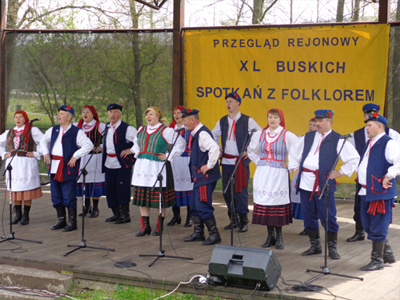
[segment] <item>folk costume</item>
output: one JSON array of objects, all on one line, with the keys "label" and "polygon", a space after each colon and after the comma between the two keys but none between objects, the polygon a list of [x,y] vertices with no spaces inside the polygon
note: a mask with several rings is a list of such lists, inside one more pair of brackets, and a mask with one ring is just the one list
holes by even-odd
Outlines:
[{"label": "folk costume", "polygon": [[[81,158],[80,164],[81,168],[86,167],[87,174],[85,180],[86,185],[85,188],[85,208],[83,213],[86,217],[88,213],[90,218],[97,217],[99,213],[98,204],[100,197],[105,195],[105,176],[102,170],[102,156],[101,152],[93,153],[100,146],[101,148],[102,134],[107,126],[105,124],[100,122],[98,115],[94,107],[86,104],[83,109],[88,108],[92,113],[94,118],[91,122],[87,123],[82,119],[74,125],[83,130],[89,139],[93,142],[94,148],[89,154]],[[78,179],[77,192],[77,197],[83,197],[83,175]],[[92,208],[89,201],[93,198],[93,206]]]},{"label": "folk costume", "polygon": [[[220,153],[218,144],[216,143],[210,130],[200,122],[191,132],[192,138],[190,142],[190,148],[191,152],[190,161],[191,175],[194,183],[193,194],[191,204],[191,208],[194,224],[194,232],[188,237],[184,238],[185,242],[202,241],[202,245],[212,245],[221,242],[221,238],[219,233],[214,215],[214,209],[212,205],[212,194],[215,188],[217,182],[221,177],[218,161],[219,153]],[[183,114],[183,118],[198,114],[199,110],[186,109]],[[206,164],[209,169],[207,173],[203,174],[199,169]],[[206,225],[209,232],[209,237],[205,241],[204,230],[204,225]]]},{"label": "folk costume", "polygon": [[[322,225],[328,232],[328,240],[329,256],[333,259],[341,258],[337,251],[337,238],[339,227],[336,220],[336,209],[334,195],[336,188],[336,180],[329,179],[328,208],[328,224],[325,224],[325,200],[319,201],[320,192],[323,188],[336,159],[337,155],[341,148],[343,141],[340,141],[340,135],[331,129],[322,134],[317,131],[306,133],[304,139],[300,140],[297,145],[295,165],[289,165],[290,170],[299,167],[299,170],[296,192],[300,192],[302,212],[304,219],[304,224],[310,239],[311,247],[306,251],[302,253],[303,256],[323,253],[320,242],[318,218]],[[359,156],[354,147],[349,143],[345,143],[342,151],[339,157],[343,162],[340,173],[350,177],[357,167]],[[326,118],[331,119],[334,113],[330,110],[317,110],[315,113],[315,118]]]},{"label": "folk costume", "polygon": [[[233,119],[228,115],[221,118],[216,124],[212,132],[214,139],[218,144],[221,138],[222,154],[221,162],[222,168],[222,187],[224,192],[228,185],[236,164],[244,147],[250,137],[249,132],[253,130],[261,130],[261,127],[250,117],[239,112]],[[248,184],[250,172],[249,169],[250,160],[247,158],[243,158],[240,163],[239,167],[237,168],[234,176],[235,180],[234,191],[234,204],[235,218],[223,229],[230,230],[232,225],[235,228],[239,227],[239,232],[246,232],[248,229],[248,219],[247,214],[249,213],[248,204]],[[232,205],[231,202],[232,198],[231,191],[230,187],[223,195],[228,209],[228,216],[231,220],[232,214],[231,209]],[[230,93],[225,98],[233,98],[241,104],[241,97],[236,93]]]},{"label": "folk costume", "polygon": [[[131,183],[133,187],[133,205],[150,208],[159,208],[160,200],[160,195],[162,199],[162,208],[167,208],[176,204],[174,186],[174,182],[171,165],[170,161],[179,156],[185,151],[186,145],[185,141],[181,136],[177,134],[173,128],[168,127],[161,122],[168,122],[157,107],[151,107],[145,111],[149,110],[156,113],[160,122],[152,126],[150,125],[140,127],[134,142],[131,152],[137,157]],[[141,216],[141,231],[135,235],[139,237],[150,234],[151,230],[149,216]],[[159,216],[156,229],[153,233],[154,236],[159,236],[163,229],[164,216]],[[167,162],[159,159],[159,154],[166,154],[168,146],[173,144],[176,139],[176,143],[172,149]],[[162,197],[159,193],[159,183],[156,178],[162,169]]]},{"label": "folk costume", "polygon": [[[359,193],[361,187],[357,181],[356,185],[356,189],[354,207],[354,212],[353,219],[355,222],[355,232],[353,236],[347,239],[348,242],[352,242],[361,241],[365,239],[365,235],[361,220],[360,207],[361,199]],[[369,139],[366,131],[366,127],[364,126],[353,133],[349,141],[354,146],[361,157],[363,153],[364,147],[366,143]],[[363,113],[368,114],[374,112],[378,112],[379,114],[380,106],[373,103],[369,103],[363,106]],[[400,134],[396,131],[389,127],[385,127],[385,133],[395,141],[400,144]]]},{"label": "folk costume", "polygon": [[[65,129],[59,125],[49,128],[44,135],[43,139],[42,148],[43,155],[50,154],[50,166],[49,170],[51,187],[51,195],[53,206],[57,212],[58,222],[50,229],[55,230],[63,228],[63,231],[71,231],[77,229],[77,197],[76,199],[77,183],[76,179],[79,173],[79,159],[90,152],[93,148],[93,144],[83,131],[70,123]],[[70,113],[74,116],[74,109],[68,105],[63,105],[58,109]],[[68,163],[72,157],[77,159],[76,163],[74,167],[70,167]],[[66,207],[68,211],[68,226],[66,220]],[[50,144],[49,148],[46,147]]]},{"label": "folk costume", "polygon": [[[12,180],[11,185],[12,193],[11,197],[14,202],[14,207],[16,215],[11,222],[14,224],[28,225],[30,219],[29,214],[31,206],[31,200],[42,197],[38,164],[37,162],[40,158],[40,144],[44,134],[36,127],[33,128],[25,111],[19,110],[13,115],[22,114],[25,120],[25,124],[20,127],[15,126],[13,129],[7,130],[0,136],[0,155],[4,161],[6,152],[10,152],[11,156],[16,155],[11,164],[12,168],[11,175]],[[9,196],[10,187],[9,180],[9,171],[6,175],[7,199]],[[26,152],[33,152],[34,157],[28,157]],[[8,158],[5,163],[7,167],[11,158]],[[22,201],[24,201],[24,211],[22,214]],[[37,146],[37,151],[34,150],[35,143]]]},{"label": "folk costume", "polygon": [[[130,183],[133,165],[135,160],[132,154],[125,157],[121,157],[121,152],[132,147],[137,131],[134,127],[119,119],[115,124],[107,123],[107,129],[104,136],[102,156],[102,170],[105,174],[105,185],[108,208],[111,208],[113,215],[105,220],[107,222],[113,222],[116,224],[122,224],[131,222],[129,207],[131,195]],[[123,110],[123,106],[114,103],[107,106],[107,111],[114,110]]]},{"label": "folk costume", "polygon": [[[185,206],[187,207],[187,216],[186,221],[184,227],[191,227],[193,222],[190,211],[191,210],[190,205],[193,189],[193,183],[192,183],[189,165],[190,161],[190,152],[188,147],[191,134],[190,131],[185,128],[183,124],[180,127],[175,121],[169,126],[172,128],[182,136],[186,143],[186,148],[184,152],[180,156],[175,158],[171,160],[171,164],[173,175],[176,200],[176,204],[172,207],[174,215],[170,222],[167,223],[167,226],[171,226],[181,223],[180,207]],[[174,111],[178,109],[182,112],[185,108],[182,106],[178,106],[174,108]]]},{"label": "folk costume", "polygon": [[[385,263],[394,263],[395,259],[387,238],[388,228],[392,221],[392,208],[394,203],[394,199],[397,195],[396,180],[396,176],[400,174],[400,146],[384,132],[382,132],[369,140],[365,145],[362,155],[362,159],[358,167],[358,183],[361,187],[358,194],[361,199],[361,218],[363,227],[368,234],[368,238],[373,242],[371,256],[371,262],[367,265],[360,269],[368,271],[382,269]],[[373,111],[365,122],[374,121],[387,125],[387,119]],[[389,179],[392,186],[386,189],[381,184],[385,177]]]},{"label": "folk costume", "polygon": [[[280,113],[280,125],[273,133],[268,125],[264,130],[256,132],[253,136],[248,149],[250,158],[257,166],[253,180],[253,189],[254,207],[252,224],[266,225],[268,229],[268,237],[262,247],[266,248],[276,244],[278,250],[284,249],[282,233],[282,226],[292,223],[292,218],[289,182],[290,184],[289,172],[287,168],[282,167],[281,163],[286,162],[287,156],[291,161],[292,152],[298,140],[297,136],[285,129],[285,123],[282,111],[278,109],[272,109]],[[277,235],[275,239],[274,229]]]}]

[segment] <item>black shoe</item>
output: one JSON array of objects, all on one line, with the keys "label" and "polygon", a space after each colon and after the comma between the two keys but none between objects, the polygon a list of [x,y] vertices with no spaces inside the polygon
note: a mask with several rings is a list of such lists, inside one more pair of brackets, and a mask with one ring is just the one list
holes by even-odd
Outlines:
[{"label": "black shoe", "polygon": [[99,216],[99,209],[97,208],[93,208],[90,214],[89,213],[89,218],[94,218]]},{"label": "black shoe", "polygon": [[365,240],[365,234],[364,230],[356,230],[355,234],[351,237],[347,239],[347,242],[352,242],[361,241]]},{"label": "black shoe", "polygon": [[72,231],[77,230],[77,210],[76,208],[74,209],[68,209],[68,225],[63,228],[63,232],[68,232]]},{"label": "black shoe", "polygon": [[181,224],[182,219],[180,215],[180,207],[178,207],[174,206],[173,208],[172,206],[173,214],[173,218],[167,224],[167,226],[172,226],[176,224]]},{"label": "black shoe", "polygon": [[305,228],[303,228],[305,229],[298,234],[302,236],[308,235],[307,234],[307,232]]},{"label": "black shoe", "polygon": [[65,207],[63,206],[61,207],[56,208],[57,213],[58,221],[55,225],[51,227],[51,230],[56,230],[61,229],[67,226],[66,219],[66,214]]},{"label": "black shoe", "polygon": [[186,223],[185,221],[184,227],[191,227],[193,223],[193,219],[192,218],[190,208],[191,210],[190,206],[187,206],[187,212]]},{"label": "black shoe", "polygon": [[24,226],[25,225],[29,224],[30,218],[29,219],[29,214],[31,206],[28,206],[24,205],[24,213],[20,222],[20,224]]},{"label": "black shoe", "polygon": [[385,245],[385,242],[373,242],[373,246],[371,254],[371,259],[370,263],[360,269],[360,270],[365,271],[373,271],[383,269],[384,267],[383,253]]},{"label": "black shoe", "polygon": [[311,230],[313,231],[308,231],[308,235],[310,240],[311,246],[309,249],[301,253],[302,256],[308,256],[312,255],[321,254],[322,252],[322,248],[320,242],[319,230]]},{"label": "black shoe", "polygon": [[131,222],[129,207],[129,203],[126,203],[120,207],[120,217],[113,223],[118,224],[122,224]]},{"label": "black shoe", "polygon": [[388,240],[386,240],[385,243],[383,255],[383,259],[384,263],[388,263],[390,264],[396,262],[396,260],[392,250],[389,244]]},{"label": "black shoe", "polygon": [[274,227],[270,226],[267,226],[268,232],[268,236],[265,242],[260,246],[263,248],[267,248],[276,244],[276,241]]},{"label": "black shoe", "polygon": [[243,215],[239,215],[239,230],[237,231],[242,232],[247,232],[248,230],[248,223],[249,223],[248,219],[247,214],[241,214]]},{"label": "black shoe", "polygon": [[338,233],[336,232],[332,232],[328,231],[328,245],[329,255],[332,259],[336,260],[340,259],[340,256],[338,252],[337,251],[337,237]]},{"label": "black shoe", "polygon": [[166,218],[158,216],[158,220],[157,224],[156,229],[152,234],[154,236],[160,236],[163,230],[163,226],[164,220]]},{"label": "black shoe", "polygon": [[282,227],[275,227],[276,233],[276,248],[277,250],[281,250],[284,249],[284,246],[282,232]]},{"label": "black shoe", "polygon": [[202,242],[202,245],[213,245],[221,242],[221,238],[217,228],[216,223],[215,217],[211,218],[204,222],[209,232],[209,236],[206,240]]},{"label": "black shoe", "polygon": [[204,224],[200,217],[198,216],[192,216],[193,221],[194,225],[194,230],[192,234],[188,237],[185,237],[184,240],[186,242],[200,241],[204,241],[205,240],[204,231]]},{"label": "black shoe", "polygon": [[149,217],[143,216],[145,217],[141,217],[140,222],[141,230],[136,235],[137,237],[141,237],[147,234],[150,235],[151,231],[151,228],[149,224]]},{"label": "black shoe", "polygon": [[16,215],[11,222],[13,224],[17,224],[22,218],[22,205],[14,205],[14,210],[16,214]]},{"label": "black shoe", "polygon": [[[234,214],[236,215],[235,216],[234,220],[230,222],[227,226],[224,227],[224,230],[231,230],[233,225],[233,229],[235,229],[239,227],[240,222],[239,215]],[[231,216],[228,217],[231,219]]]},{"label": "black shoe", "polygon": [[113,215],[112,217],[106,219],[105,222],[114,222],[118,219],[120,218],[120,212],[119,207],[112,207]]}]

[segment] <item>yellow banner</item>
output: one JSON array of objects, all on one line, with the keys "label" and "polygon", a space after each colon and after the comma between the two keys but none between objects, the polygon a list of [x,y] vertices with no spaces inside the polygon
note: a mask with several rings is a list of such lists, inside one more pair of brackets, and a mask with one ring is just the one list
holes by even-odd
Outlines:
[{"label": "yellow banner", "polygon": [[261,127],[265,127],[267,123],[267,110],[275,107],[283,110],[287,129],[301,136],[307,131],[308,122],[316,109],[334,109],[333,129],[342,134],[350,133],[364,125],[363,120],[362,106],[371,102],[384,106],[388,58],[389,34],[389,25],[339,25],[337,26],[301,27],[280,27],[241,29],[193,30],[185,31],[184,37],[185,59],[185,103],[187,107],[199,109],[201,121],[211,129],[222,116],[227,114],[224,97],[228,93],[235,91],[243,98],[240,111],[254,118]]}]

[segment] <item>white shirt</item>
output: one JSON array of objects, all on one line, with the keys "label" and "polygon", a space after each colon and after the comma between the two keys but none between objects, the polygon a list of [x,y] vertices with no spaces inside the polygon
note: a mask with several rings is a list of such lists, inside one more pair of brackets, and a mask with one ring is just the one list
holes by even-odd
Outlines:
[{"label": "white shirt", "polygon": [[[108,128],[108,132],[106,138],[106,149],[108,154],[116,154],[113,141],[115,132],[120,125],[122,121],[123,120],[119,120],[113,125],[110,124],[110,128]],[[117,157],[111,157],[107,155],[106,154],[105,167],[106,167],[110,169],[117,169],[121,168],[121,166],[119,162]],[[137,133],[137,129],[130,125],[127,128],[126,134],[125,139],[126,137],[126,142],[134,142],[134,139]]]},{"label": "white shirt", "polygon": [[[79,159],[90,152],[93,148],[93,144],[91,141],[82,130],[79,130],[76,139],[76,143],[79,148],[73,155],[74,158]],[[71,128],[72,124],[69,124],[64,130],[60,125],[60,129],[57,137],[50,154],[58,156],[63,156],[63,152],[61,140],[64,132],[64,134]],[[50,127],[45,133],[43,137],[41,145],[42,153],[44,155],[48,154],[49,152],[48,146],[50,142],[52,133],[53,127]],[[58,166],[60,162],[59,160],[51,160],[50,173],[55,175],[57,172]]]},{"label": "white shirt", "polygon": [[[354,146],[347,142],[346,142],[341,153],[339,157],[342,160],[343,164],[340,169],[340,173],[349,177],[350,177],[357,168],[358,163],[360,158]],[[311,148],[304,162],[303,167],[314,171],[319,169],[319,149],[322,137],[322,134],[317,131],[316,130],[313,143]],[[314,186],[315,180],[315,174],[310,172],[301,172],[300,188],[306,191],[312,191]],[[289,169],[295,169],[299,167],[301,162],[302,154],[304,146],[304,139],[300,139],[296,146],[296,151],[293,152],[295,153],[293,161],[289,161]],[[345,140],[339,140],[336,149],[337,153],[341,150],[342,145]],[[324,139],[333,131],[330,130],[324,134]],[[318,186],[317,190],[320,188]]]},{"label": "white shirt", "polygon": [[[236,139],[234,136],[234,132],[232,132],[233,137],[229,138],[232,129],[233,121],[237,122],[242,115],[239,111],[233,120],[228,114],[228,136],[226,140],[225,147],[225,153],[236,156],[240,154],[237,146]],[[219,144],[219,140],[222,134],[220,124],[220,120],[218,120],[215,127],[212,131],[213,136],[215,141]],[[256,121],[249,116],[248,125],[248,131],[256,130],[257,131],[262,129],[256,122]],[[229,159],[223,157],[221,163],[227,165],[235,165],[236,161],[236,158]]]},{"label": "white shirt", "polygon": [[[166,154],[168,157],[168,161],[170,161],[174,158],[182,155],[186,148],[186,142],[173,128],[167,127],[160,133],[164,139],[168,144],[172,145],[176,141],[176,142],[170,154]],[[159,123],[153,126],[148,125],[144,128],[140,127],[138,133],[142,130],[146,130],[147,134],[151,134],[155,132],[163,124]],[[134,139],[134,144],[130,150],[134,153],[136,158],[138,156],[141,150],[139,147],[137,133]]]},{"label": "white shirt", "polygon": [[[37,149],[33,153],[35,157],[35,158],[39,160],[41,156],[41,149],[40,145],[42,141],[43,135],[43,133],[36,127],[32,127],[31,131],[31,135],[34,141],[37,145]],[[4,157],[7,152],[6,153],[7,138],[9,130],[7,130],[2,134],[0,136],[0,154],[3,161]],[[23,126],[19,128],[16,125],[14,128],[15,131],[21,131],[25,130],[25,123]],[[21,141],[22,139],[22,134],[20,137]]]},{"label": "white shirt", "polygon": [[[212,169],[218,161],[220,150],[219,146],[215,140],[206,131],[202,131],[199,135],[199,147],[202,152],[204,152],[208,151],[208,155],[207,168]],[[194,136],[202,126],[205,126],[201,123],[199,123],[191,133],[192,136]]]},{"label": "white shirt", "polygon": [[[393,140],[389,140],[386,146],[385,151],[385,159],[394,166],[389,167],[386,176],[391,179],[395,177],[400,174],[400,145]],[[367,172],[369,148],[368,148],[364,155],[360,164],[357,170],[358,178],[358,182],[362,185],[367,186]],[[373,138],[371,144],[371,148],[382,136],[386,135],[384,131],[383,133],[379,134]],[[366,195],[366,189],[362,186],[358,194],[358,195],[362,196]]]}]

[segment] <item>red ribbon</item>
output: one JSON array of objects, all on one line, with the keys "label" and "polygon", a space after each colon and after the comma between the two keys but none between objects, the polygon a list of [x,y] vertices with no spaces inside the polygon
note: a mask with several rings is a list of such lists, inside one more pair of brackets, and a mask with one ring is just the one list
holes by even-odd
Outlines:
[{"label": "red ribbon", "polygon": [[367,213],[375,216],[376,214],[377,213],[384,214],[386,213],[384,200],[379,200],[377,201],[371,201]]},{"label": "red ribbon", "polygon": [[[309,172],[315,174],[315,180],[312,193],[310,199],[309,198],[310,202],[315,193],[319,185],[319,170],[311,170],[303,167],[303,172]],[[320,190],[318,190],[318,195],[320,195]]]},{"label": "red ribbon", "polygon": [[59,160],[60,162],[58,166],[57,172],[56,173],[54,179],[60,182],[63,182],[64,180],[63,168],[64,166],[64,160],[62,156],[60,156],[52,155],[52,160]]},{"label": "red ribbon", "polygon": [[204,186],[200,186],[199,191],[200,189],[200,201],[203,202],[207,202],[207,185],[202,185]]},{"label": "red ribbon", "polygon": [[[243,187],[248,187],[247,176],[246,168],[244,164],[243,160],[241,160],[235,173],[235,193],[241,193]],[[231,159],[236,158],[235,165],[240,156],[238,156],[232,155],[224,153],[223,156],[224,158]]]}]

